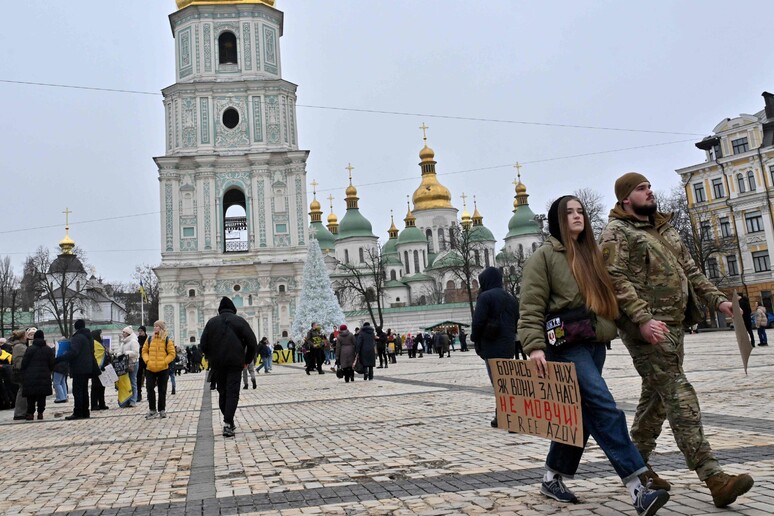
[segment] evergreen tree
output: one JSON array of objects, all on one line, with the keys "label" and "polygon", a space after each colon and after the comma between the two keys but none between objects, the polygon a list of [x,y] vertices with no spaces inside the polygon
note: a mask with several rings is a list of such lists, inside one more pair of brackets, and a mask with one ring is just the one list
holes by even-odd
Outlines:
[{"label": "evergreen tree", "polygon": [[321,324],[323,332],[327,335],[335,326],[339,326],[345,322],[345,317],[332,288],[330,279],[324,263],[322,252],[316,239],[309,238],[308,255],[305,263],[303,275],[303,283],[300,298],[296,309],[293,323],[291,328],[292,334],[296,339],[301,339],[311,327],[312,322],[317,322]]}]

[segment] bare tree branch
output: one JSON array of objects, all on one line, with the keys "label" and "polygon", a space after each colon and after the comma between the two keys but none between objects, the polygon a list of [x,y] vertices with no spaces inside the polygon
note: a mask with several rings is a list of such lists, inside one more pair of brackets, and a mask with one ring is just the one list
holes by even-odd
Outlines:
[{"label": "bare tree branch", "polygon": [[383,327],[383,296],[385,280],[384,261],[379,245],[364,249],[364,262],[359,264],[349,264],[339,262],[339,266],[345,275],[335,280],[336,286],[335,290],[342,295],[352,296],[366,307],[374,326]]}]

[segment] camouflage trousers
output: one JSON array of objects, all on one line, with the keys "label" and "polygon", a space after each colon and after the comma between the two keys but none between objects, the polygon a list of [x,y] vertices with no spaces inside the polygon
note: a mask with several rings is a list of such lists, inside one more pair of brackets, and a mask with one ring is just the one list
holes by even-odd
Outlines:
[{"label": "camouflage trousers", "polygon": [[646,462],[655,448],[665,420],[668,419],[677,445],[683,454],[688,468],[695,471],[702,481],[722,471],[704,435],[699,404],[695,390],[686,377],[683,369],[684,347],[684,333],[681,327],[669,325],[669,333],[664,342],[653,346],[642,339],[637,329],[636,337],[632,339],[633,331],[624,332],[623,341],[631,356],[635,367],[642,379],[642,391],[630,433],[632,439]]}]

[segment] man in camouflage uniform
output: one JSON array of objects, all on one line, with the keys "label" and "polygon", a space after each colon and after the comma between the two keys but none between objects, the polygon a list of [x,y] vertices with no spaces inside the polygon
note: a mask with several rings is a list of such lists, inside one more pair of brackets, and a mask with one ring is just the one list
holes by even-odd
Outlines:
[{"label": "man in camouflage uniform", "polygon": [[[702,273],[693,260],[678,233],[670,224],[671,214],[658,213],[655,199],[649,181],[639,173],[626,173],[616,181],[615,191],[618,202],[609,215],[610,220],[601,237],[602,252],[615,287],[621,313],[618,323],[622,339],[633,359],[634,366],[642,378],[642,390],[630,435],[646,462],[656,446],[664,421],[668,419],[677,444],[684,456],[687,464],[709,488],[716,506],[723,507],[730,504],[753,486],[753,479],[747,474],[730,476],[723,472],[704,435],[699,404],[695,391],[683,372],[684,344],[683,324],[689,296],[689,282],[697,297],[731,317],[731,302]],[[669,489],[669,484],[651,470],[647,474],[653,479],[654,487]]]}]

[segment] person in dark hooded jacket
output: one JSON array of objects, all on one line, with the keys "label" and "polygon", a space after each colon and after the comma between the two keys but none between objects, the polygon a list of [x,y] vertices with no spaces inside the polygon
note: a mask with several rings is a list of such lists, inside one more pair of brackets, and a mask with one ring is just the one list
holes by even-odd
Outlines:
[{"label": "person in dark hooded jacket", "polygon": [[356,362],[359,362],[363,367],[364,380],[373,380],[373,371],[376,360],[376,345],[374,328],[366,321],[356,338]]},{"label": "person in dark hooded jacket", "polygon": [[37,404],[37,418],[42,420],[46,404],[46,397],[52,394],[52,386],[51,377],[54,365],[54,350],[47,345],[42,330],[37,330],[31,345],[27,349],[23,358],[21,367],[24,373],[22,386],[23,394],[27,399],[27,405],[26,420],[33,420],[36,406]]},{"label": "person in dark hooded jacket", "polygon": [[[480,289],[474,312],[470,337],[473,342],[476,354],[484,360],[489,378],[491,383],[492,377],[488,359],[496,358],[513,360],[516,348],[516,329],[519,317],[519,308],[518,301],[503,288],[503,280],[502,273],[496,268],[491,266],[486,268],[479,274],[478,278]],[[491,427],[497,427],[496,416],[491,422]]]},{"label": "person in dark hooded jacket", "polygon": [[223,437],[233,437],[235,428],[234,417],[238,405],[240,384],[243,369],[255,360],[257,352],[257,338],[247,322],[236,314],[236,307],[228,297],[223,297],[218,310],[219,314],[208,321],[203,331],[200,341],[200,349],[207,359],[216,380],[219,397],[219,407],[224,419]]},{"label": "person in dark hooded jacket", "polygon": [[73,414],[64,418],[68,420],[84,419],[90,417],[89,406],[89,394],[88,383],[89,379],[98,376],[99,370],[94,352],[94,341],[91,336],[90,330],[86,328],[84,319],[78,319],[74,325],[76,331],[72,336],[70,349],[61,356],[56,358],[56,362],[66,361],[70,366],[70,373],[73,379],[72,387],[74,402]]}]

